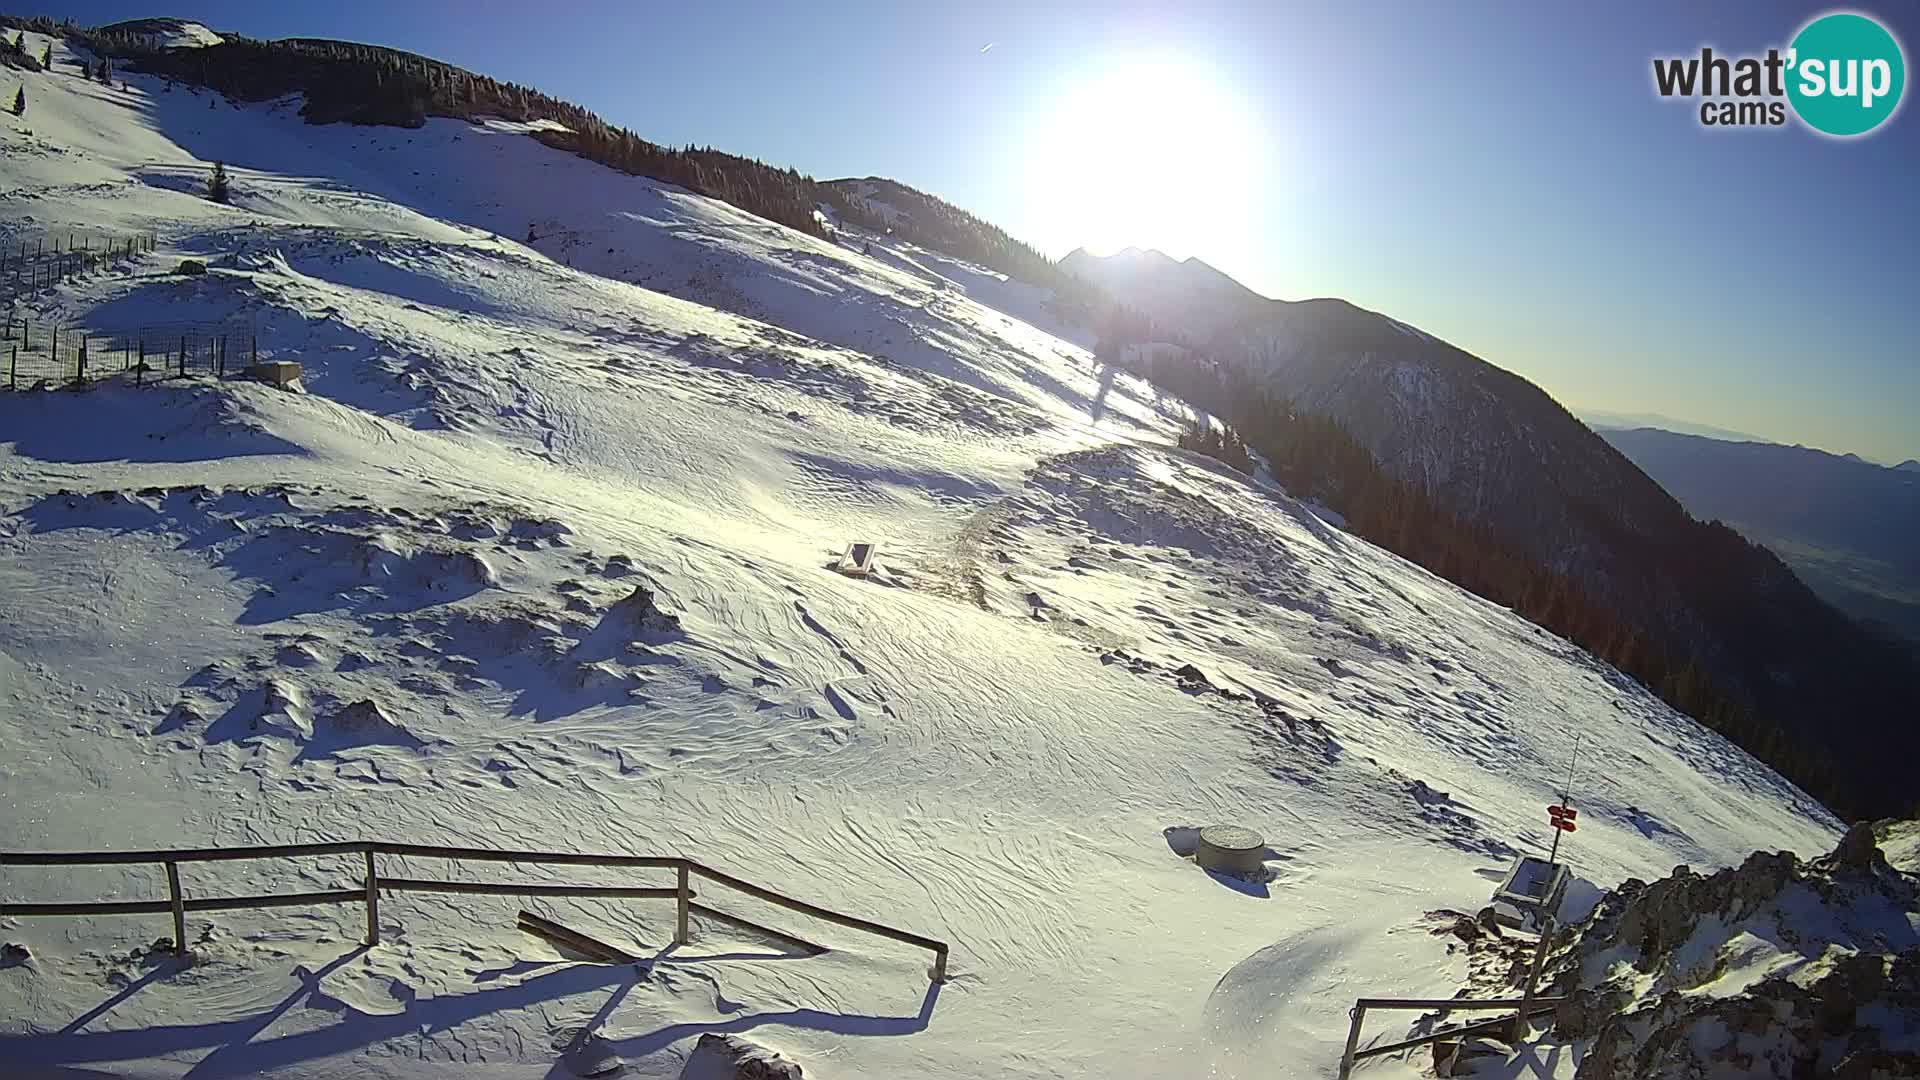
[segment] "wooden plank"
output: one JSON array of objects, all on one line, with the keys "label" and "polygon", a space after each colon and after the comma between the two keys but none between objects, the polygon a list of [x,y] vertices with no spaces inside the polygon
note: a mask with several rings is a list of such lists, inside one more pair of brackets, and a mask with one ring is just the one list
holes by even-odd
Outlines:
[{"label": "wooden plank", "polygon": [[1340,1080],[1347,1080],[1356,1059],[1356,1052],[1363,1025],[1366,1012],[1365,1006],[1357,1004],[1350,1012],[1350,1029],[1345,1049],[1340,1062],[1338,1074]]},{"label": "wooden plank", "polygon": [[752,932],[768,936],[812,955],[819,955],[830,951],[827,947],[796,936],[728,913],[696,902],[689,905],[692,912],[708,918],[734,925]]},{"label": "wooden plank", "polygon": [[[1451,1037],[1497,1030],[1512,1024],[1513,1018],[1505,1016],[1438,1030],[1394,1043],[1355,1052],[1351,1056],[1354,1061],[1362,1060],[1403,1050]],[[1555,1011],[1551,1007],[1535,1008],[1530,1016],[1548,1015]]]},{"label": "wooden plank", "polygon": [[[306,893],[229,897],[185,898],[181,905],[183,912],[190,912],[336,904],[364,902],[364,893],[358,889]],[[173,912],[172,900],[152,901],[108,901],[36,903],[8,903],[0,908],[0,914],[11,916],[109,915],[162,914]]]},{"label": "wooden plank", "polygon": [[[1522,1007],[1527,1002],[1517,998],[1487,999],[1473,999],[1459,998],[1437,999],[1359,998],[1355,1006],[1371,1009],[1427,1010],[1432,1009],[1466,1011],[1493,1009],[1513,1009]],[[1558,1004],[1564,999],[1560,997],[1535,997],[1531,1003],[1541,1005]]]},{"label": "wooden plank", "polygon": [[677,867],[676,904],[676,932],[674,940],[676,944],[686,944],[690,941],[689,910],[692,894],[689,884],[689,867],[683,863]]},{"label": "wooden plank", "polygon": [[679,895],[677,889],[650,887],[560,885],[484,882],[468,882],[386,877],[381,879],[380,887],[389,891],[415,891],[493,895],[526,896],[598,896],[610,898],[673,899]]},{"label": "wooden plank", "polygon": [[25,917],[46,916],[164,914],[171,912],[172,906],[169,900],[153,901],[103,901],[34,903],[8,902],[0,905],[0,915]]},{"label": "wooden plank", "polygon": [[542,938],[554,944],[608,963],[623,964],[640,963],[640,958],[614,946],[528,911],[521,910],[518,915],[518,929]]},{"label": "wooden plank", "polygon": [[523,862],[556,865],[584,865],[671,868],[681,865],[685,860],[675,857],[502,850],[377,842],[370,845],[378,854],[504,862]]},{"label": "wooden plank", "polygon": [[304,893],[194,899],[187,899],[184,904],[185,911],[208,911],[258,909],[294,906],[314,906],[359,903],[364,902],[364,892],[358,888]]},{"label": "wooden plank", "polygon": [[171,910],[174,929],[174,949],[177,955],[185,956],[187,949],[185,934],[185,912],[184,899],[180,882],[177,863],[169,861],[164,865],[169,888]]},{"label": "wooden plank", "polygon": [[792,898],[713,869],[696,862],[690,862],[690,869],[706,878],[757,898],[828,922],[931,950],[944,960],[948,947],[945,943],[917,934],[826,909]]},{"label": "wooden plank", "polygon": [[360,853],[370,846],[365,841],[216,848],[105,852],[0,852],[0,865],[110,865],[140,863],[222,861],[317,855]]},{"label": "wooden plank", "polygon": [[0,852],[0,865],[110,865],[139,863],[220,861],[362,853],[370,850],[379,854],[504,862],[523,862],[562,865],[586,865],[673,868],[685,861],[677,857],[584,853],[498,850],[494,849],[355,841],[211,848],[102,852]]},{"label": "wooden plank", "polygon": [[364,879],[366,928],[365,943],[370,946],[379,944],[377,878],[374,853],[370,847],[364,854],[365,864],[365,872]]}]

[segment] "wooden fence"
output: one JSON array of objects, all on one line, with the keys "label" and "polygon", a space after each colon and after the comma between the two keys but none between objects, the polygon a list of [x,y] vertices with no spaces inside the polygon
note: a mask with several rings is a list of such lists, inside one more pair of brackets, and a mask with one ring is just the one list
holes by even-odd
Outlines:
[{"label": "wooden fence", "polygon": [[63,234],[11,241],[0,241],[0,297],[16,296],[49,286],[97,265],[154,251],[155,234],[93,236],[69,232]]},{"label": "wooden fence", "polygon": [[0,378],[7,389],[31,388],[42,385],[77,386],[117,374],[130,374],[136,383],[201,374],[223,377],[241,372],[257,360],[257,337],[251,325],[243,323],[169,323],[114,329],[63,326],[10,317],[0,322]]},{"label": "wooden fence", "polygon": [[[245,847],[114,852],[0,852],[0,866],[160,865],[164,868],[169,894],[166,900],[118,901],[0,902],[0,917],[172,914],[175,951],[186,953],[185,917],[187,912],[364,903],[367,945],[377,945],[379,893],[412,891],[524,896],[586,896],[627,899],[673,899],[676,903],[676,944],[689,941],[689,918],[694,911],[804,945],[805,941],[696,902],[690,879],[696,876],[763,901],[834,924],[925,949],[934,953],[933,982],[946,981],[947,943],[795,899],[688,859],[676,857],[525,851],[356,841]],[[190,863],[357,854],[364,857],[364,877],[356,887],[311,892],[189,897],[181,884],[179,866]],[[433,880],[380,875],[376,855],[475,861],[674,870],[676,882],[670,888]]]}]

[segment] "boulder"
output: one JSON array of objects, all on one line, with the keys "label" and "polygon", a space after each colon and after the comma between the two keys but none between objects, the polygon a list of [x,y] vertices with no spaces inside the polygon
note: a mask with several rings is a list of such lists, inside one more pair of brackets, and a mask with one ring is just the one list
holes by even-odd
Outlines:
[{"label": "boulder", "polygon": [[708,1033],[701,1036],[680,1075],[682,1080],[801,1080],[803,1074],[800,1066],[781,1055],[738,1036]]}]

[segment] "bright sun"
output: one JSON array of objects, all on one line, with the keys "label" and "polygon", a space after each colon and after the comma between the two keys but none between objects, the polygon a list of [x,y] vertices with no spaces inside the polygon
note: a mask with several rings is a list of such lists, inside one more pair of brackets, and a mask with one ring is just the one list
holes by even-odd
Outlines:
[{"label": "bright sun", "polygon": [[1224,249],[1238,249],[1245,241],[1245,216],[1251,201],[1259,136],[1239,99],[1204,66],[1185,60],[1155,57],[1113,63],[1074,83],[1035,119],[1025,159],[1031,169],[1027,191],[1050,232],[1103,254],[1126,246],[1154,247],[1180,257],[1220,258]]}]

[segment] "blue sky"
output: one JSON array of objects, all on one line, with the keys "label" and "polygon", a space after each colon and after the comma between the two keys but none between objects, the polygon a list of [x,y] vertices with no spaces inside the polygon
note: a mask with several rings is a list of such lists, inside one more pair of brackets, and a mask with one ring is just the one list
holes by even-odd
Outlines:
[{"label": "blue sky", "polygon": [[[1664,414],[1889,461],[1920,456],[1920,110],[1910,106],[1867,139],[1828,141],[1803,129],[1703,130],[1693,105],[1654,96],[1651,57],[1780,47],[1826,4],[1703,5],[1042,3],[705,4],[563,3],[546,6],[436,0],[276,4],[158,0],[54,5],[49,12],[89,23],[169,13],[258,37],[333,36],[405,47],[579,102],[657,142],[712,144],[824,177],[885,174],[946,197],[1058,256],[1078,245],[1138,244],[1203,258],[1270,296],[1342,296],[1418,325],[1539,383],[1570,407]],[[1894,28],[1914,62],[1920,11],[1904,1],[1858,7]]]}]

